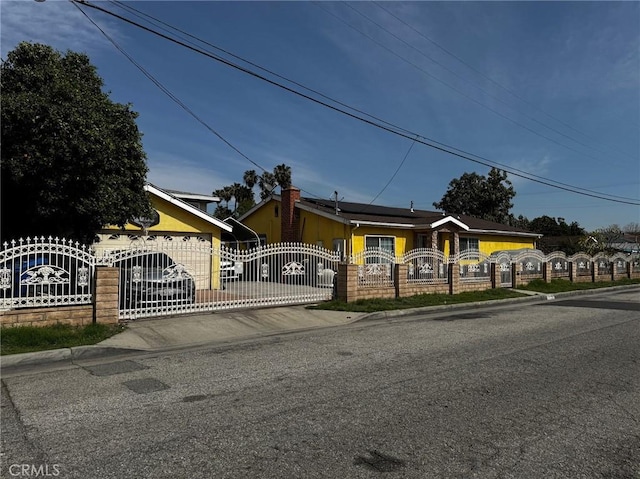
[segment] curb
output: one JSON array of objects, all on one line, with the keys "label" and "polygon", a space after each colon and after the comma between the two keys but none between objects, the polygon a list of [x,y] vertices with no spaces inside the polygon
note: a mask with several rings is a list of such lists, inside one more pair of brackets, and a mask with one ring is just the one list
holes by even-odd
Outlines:
[{"label": "curb", "polygon": [[129,354],[138,354],[145,351],[134,349],[128,349],[98,346],[99,345],[87,345],[82,346],[16,354],[7,355],[0,357],[0,369],[4,369],[25,367],[43,364],[57,365],[65,363],[71,363],[76,360],[82,360],[123,356]]},{"label": "curb", "polygon": [[[364,321],[389,320],[429,313],[440,313],[456,310],[475,310],[485,307],[493,307],[524,303],[539,303],[556,300],[565,297],[585,295],[596,295],[617,290],[640,289],[640,285],[627,285],[574,291],[551,294],[520,290],[529,296],[521,298],[514,298],[445,305],[374,312],[365,315],[348,324]],[[76,360],[83,360],[98,359],[148,353],[158,353],[165,350],[161,348],[145,350],[102,346],[98,345],[91,345],[1,356],[0,361],[0,369],[15,369],[37,365],[48,364],[53,366],[65,363],[71,364]],[[322,329],[322,325],[318,327],[291,330],[273,331],[266,335],[259,335],[240,337],[225,341],[227,344],[234,341],[240,341],[262,336],[270,336],[292,332],[299,332],[317,329]],[[166,350],[174,350],[187,349],[194,346],[207,346],[208,342],[203,344],[178,346]]]},{"label": "curb", "polygon": [[625,285],[621,286],[616,286],[564,292],[550,294],[532,291],[522,290],[517,291],[530,296],[521,298],[513,298],[465,303],[460,303],[448,305],[432,306],[375,312],[365,315],[356,321],[373,321],[377,320],[399,318],[428,313],[436,313],[454,310],[474,310],[486,306],[497,306],[521,303],[533,303],[551,301],[566,297],[586,295],[593,295],[619,290],[624,290],[636,288],[640,289],[640,285]]},{"label": "curb", "polygon": [[472,310],[479,309],[483,307],[498,306],[521,303],[527,303],[542,302],[548,299],[543,293],[537,293],[528,297],[520,298],[511,298],[499,300],[493,300],[465,303],[459,303],[448,305],[430,306],[415,308],[411,308],[396,310],[382,311],[370,313],[357,321],[372,321],[384,319],[390,319],[429,313],[437,313],[455,310]]}]

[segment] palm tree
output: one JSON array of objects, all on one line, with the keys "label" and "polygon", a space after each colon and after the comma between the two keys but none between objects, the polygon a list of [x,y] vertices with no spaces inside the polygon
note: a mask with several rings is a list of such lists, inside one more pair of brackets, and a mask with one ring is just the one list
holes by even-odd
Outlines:
[{"label": "palm tree", "polygon": [[291,175],[291,168],[283,163],[275,167],[273,172],[275,179],[277,183],[282,189],[286,189],[291,187],[292,182]]},{"label": "palm tree", "polygon": [[243,180],[246,186],[251,189],[257,184],[258,180],[258,176],[255,170],[249,170],[245,171],[243,176]]}]

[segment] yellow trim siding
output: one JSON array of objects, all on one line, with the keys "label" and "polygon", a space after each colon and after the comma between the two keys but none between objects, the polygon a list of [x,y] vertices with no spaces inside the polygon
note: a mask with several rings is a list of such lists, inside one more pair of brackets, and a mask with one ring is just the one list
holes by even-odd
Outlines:
[{"label": "yellow trim siding", "polygon": [[[345,224],[340,217],[333,219],[306,210],[296,209],[299,219],[299,230],[301,234],[301,242],[308,244],[319,245],[328,249],[333,249],[333,243],[336,238],[346,240],[346,253],[351,255],[363,252],[365,245],[365,237],[370,235],[395,237],[395,254],[399,256],[411,250],[416,248],[417,234],[431,235],[431,231],[417,231],[413,228],[409,229],[363,225]],[[271,199],[243,219],[243,223],[260,235],[266,235],[267,243],[279,243],[281,239],[281,220],[282,214],[280,200]],[[488,255],[495,251],[502,250],[509,250],[535,247],[535,238],[522,237],[515,235],[502,235],[467,232],[461,232],[460,237],[478,238],[480,252]],[[447,234],[441,234],[440,239],[443,251],[449,252],[449,239]],[[278,216],[275,215],[276,205],[278,209]]]}]

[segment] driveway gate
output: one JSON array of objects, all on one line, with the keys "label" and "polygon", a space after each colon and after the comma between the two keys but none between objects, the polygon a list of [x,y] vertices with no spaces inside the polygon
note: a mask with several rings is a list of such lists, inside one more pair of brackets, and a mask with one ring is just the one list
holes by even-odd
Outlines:
[{"label": "driveway gate", "polygon": [[339,260],[339,253],[311,245],[289,243],[269,245],[249,250],[237,250],[222,248],[212,248],[193,239],[175,242],[139,241],[129,249],[107,253],[104,262],[120,269],[119,302],[120,317],[126,319],[251,307],[309,303],[332,299],[334,290],[334,282]]}]

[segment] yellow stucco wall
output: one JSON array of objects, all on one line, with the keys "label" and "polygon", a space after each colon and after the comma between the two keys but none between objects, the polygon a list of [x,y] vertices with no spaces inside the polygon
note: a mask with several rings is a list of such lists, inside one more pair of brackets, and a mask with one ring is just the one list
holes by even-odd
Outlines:
[{"label": "yellow stucco wall", "polygon": [[[155,196],[151,194],[151,202],[154,209],[159,213],[160,219],[158,224],[150,227],[148,230],[150,234],[158,232],[200,233],[211,233],[213,240],[213,247],[220,247],[221,229],[203,219],[196,216],[169,202]],[[128,223],[123,230],[128,231],[140,231],[140,227]],[[122,231],[118,226],[107,226],[105,230],[111,230],[118,232]]]},{"label": "yellow stucco wall", "polygon": [[404,254],[413,247],[413,242],[414,230],[407,230],[364,226],[356,227],[354,226],[352,230],[353,247],[352,254],[357,254],[365,250],[365,240],[366,236],[390,236],[395,237],[395,255],[400,256]]},{"label": "yellow stucco wall", "polygon": [[[247,226],[260,235],[266,235],[267,244],[278,243],[281,241],[281,207],[280,202],[272,199],[266,203],[242,221]],[[278,213],[276,217],[276,206]]]},{"label": "yellow stucco wall", "polygon": [[[491,235],[469,234],[461,234],[460,237],[477,238],[478,240],[480,252],[487,255],[490,255],[494,252],[504,250],[514,250],[526,248],[535,248],[535,238],[524,238],[516,236]],[[449,252],[449,239],[445,237],[443,251]]]},{"label": "yellow stucco wall", "polygon": [[301,236],[302,242],[315,245],[318,245],[330,250],[333,249],[333,243],[334,239],[348,239],[349,235],[349,226],[337,221],[332,220],[307,211],[300,211],[300,227],[302,234]]}]

